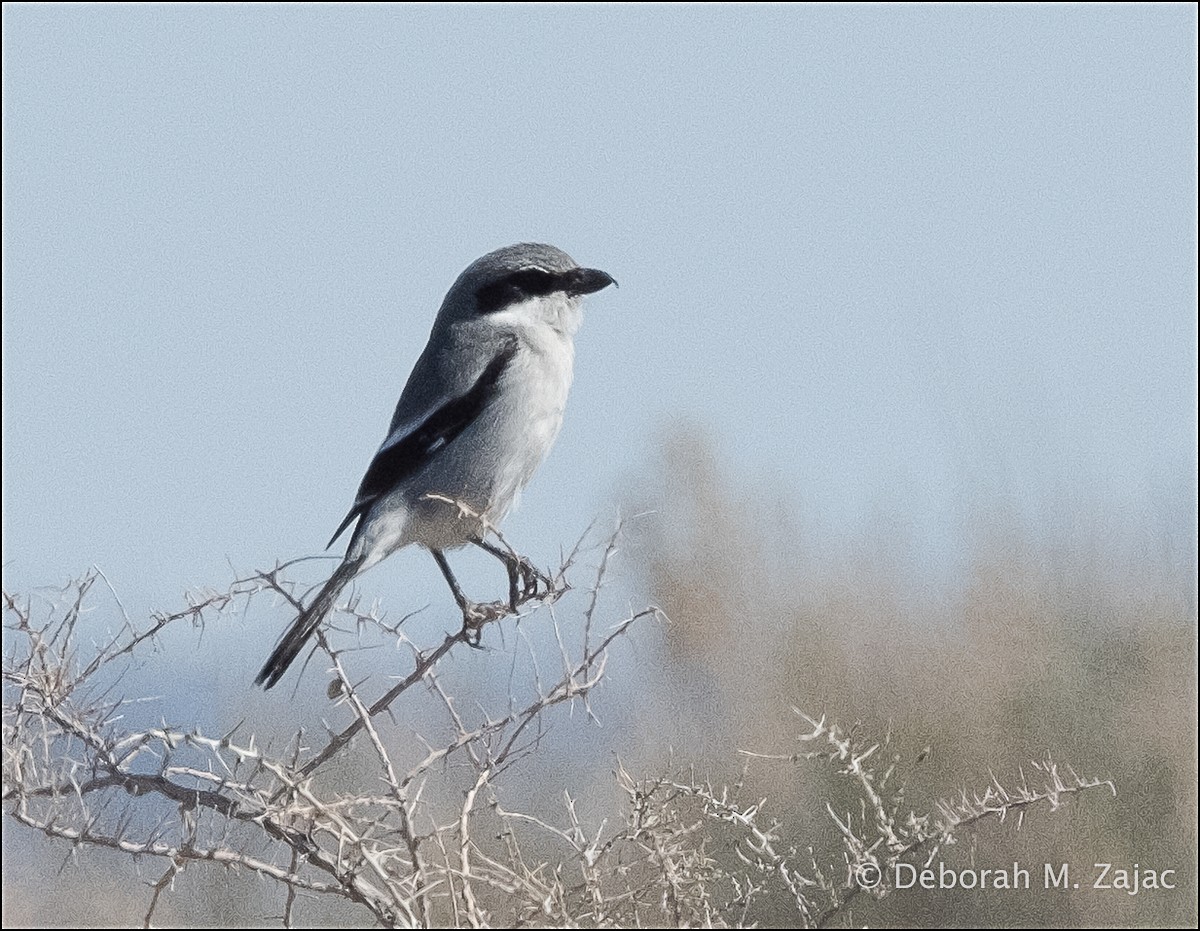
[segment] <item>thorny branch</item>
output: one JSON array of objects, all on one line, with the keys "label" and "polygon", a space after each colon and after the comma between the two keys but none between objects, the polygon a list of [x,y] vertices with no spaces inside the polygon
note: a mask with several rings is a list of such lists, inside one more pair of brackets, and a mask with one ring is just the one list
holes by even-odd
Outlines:
[{"label": "thorny branch", "polygon": [[[854,791],[858,812],[827,809],[841,836],[841,850],[819,853],[787,841],[784,823],[767,817],[767,799],[748,798],[745,780],[719,787],[689,771],[638,780],[618,760],[612,774],[624,805],[597,823],[588,823],[571,792],[562,791],[561,816],[512,805],[514,768],[535,766],[556,706],[580,706],[595,721],[590,698],[604,679],[615,643],[660,612],[651,607],[603,624],[600,591],[618,549],[619,529],[600,549],[596,571],[570,623],[555,606],[584,550],[577,545],[538,597],[523,600],[550,629],[519,630],[531,682],[519,684],[515,656],[504,708],[461,710],[443,660],[475,635],[461,630],[424,649],[353,601],[338,612],[363,637],[399,641],[410,649],[412,668],[376,697],[370,697],[373,679],[349,668],[362,655],[334,625],[318,634],[316,649],[329,660],[331,705],[315,712],[342,718],[313,742],[314,727],[299,731],[282,747],[260,746],[254,735],[208,737],[196,726],[138,726],[147,700],[117,697],[128,672],[169,627],[211,624],[265,592],[299,608],[288,564],[235,581],[226,591],[195,594],[185,609],[135,625],[122,607],[113,631],[101,636],[87,606],[98,570],[56,594],[46,605],[5,593],[3,802],[10,819],[54,839],[158,862],[142,921],[149,928],[193,872],[216,865],[256,875],[277,892],[282,926],[303,922],[307,903],[318,897],[342,902],[355,919],[389,927],[471,926],[754,926],[790,908],[797,926],[818,927],[849,917],[848,907],[864,891],[883,898],[891,864],[931,857],[981,820],[1057,806],[1073,795],[1111,783],[1085,779],[1046,760],[1007,787],[995,778],[985,790],[942,802],[929,815],[906,810],[894,763],[878,764],[881,747],[807,715],[799,753],[762,759],[829,766]],[[397,701],[410,691],[446,724],[442,738],[401,738],[393,717]],[[551,674],[533,641],[554,647]],[[861,879],[868,867],[884,878],[868,889]]]}]

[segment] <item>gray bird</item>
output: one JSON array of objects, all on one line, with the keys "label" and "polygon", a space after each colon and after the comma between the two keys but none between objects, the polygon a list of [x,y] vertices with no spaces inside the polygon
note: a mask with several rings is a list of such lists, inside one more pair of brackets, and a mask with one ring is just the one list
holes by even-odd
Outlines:
[{"label": "gray bird", "polygon": [[341,565],[288,629],[255,680],[269,689],[279,681],[351,580],[402,547],[416,542],[431,551],[467,621],[473,608],[453,576],[444,550],[475,543],[504,562],[509,574],[511,607],[516,608],[519,576],[527,581],[532,567],[483,538],[488,525],[496,526],[517,502],[521,491],[548,453],[559,432],[573,372],[573,337],[580,324],[582,297],[616,282],[606,272],[580,266],[564,252],[550,245],[523,243],[496,250],[475,261],[459,276],[444,299],[425,348],[414,367],[399,400],[388,433],[361,482],[354,503],[328,545],[357,521]]}]

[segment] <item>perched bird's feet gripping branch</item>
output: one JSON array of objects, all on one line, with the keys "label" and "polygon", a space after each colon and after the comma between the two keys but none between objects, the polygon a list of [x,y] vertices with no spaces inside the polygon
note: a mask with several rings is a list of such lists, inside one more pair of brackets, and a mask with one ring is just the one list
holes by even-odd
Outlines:
[{"label": "perched bird's feet gripping branch", "polygon": [[509,616],[512,612],[508,606],[501,602],[477,603],[466,600],[459,605],[463,613],[463,632],[465,636],[465,642],[470,646],[480,649],[483,629],[488,623]]},{"label": "perched bird's feet gripping branch", "polygon": [[556,586],[554,580],[540,570],[524,557],[520,557],[518,561],[518,570],[521,582],[521,601],[551,599],[561,593]]}]

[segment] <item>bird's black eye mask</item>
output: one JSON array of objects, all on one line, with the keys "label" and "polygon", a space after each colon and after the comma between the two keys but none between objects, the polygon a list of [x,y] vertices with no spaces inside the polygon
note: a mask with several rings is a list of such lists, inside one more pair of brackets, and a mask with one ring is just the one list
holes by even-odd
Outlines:
[{"label": "bird's black eye mask", "polygon": [[567,285],[562,276],[539,269],[531,268],[513,272],[495,281],[481,287],[476,292],[477,308],[480,315],[490,314],[499,311],[512,304],[537,296],[543,296],[559,291],[567,291]]},{"label": "bird's black eye mask", "polygon": [[576,268],[561,272],[550,272],[535,268],[529,268],[510,273],[496,281],[479,288],[476,293],[477,308],[480,315],[496,312],[510,305],[533,297],[562,292],[574,297],[595,292],[615,282],[611,276],[599,270],[587,268]]}]

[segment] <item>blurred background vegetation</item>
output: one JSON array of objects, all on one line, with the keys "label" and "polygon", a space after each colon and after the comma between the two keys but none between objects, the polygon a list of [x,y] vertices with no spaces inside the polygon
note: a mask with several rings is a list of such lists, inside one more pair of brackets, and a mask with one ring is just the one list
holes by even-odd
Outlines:
[{"label": "blurred background vegetation", "polygon": [[[747,763],[740,751],[790,755],[804,726],[794,708],[887,739],[914,811],[932,811],[938,799],[1019,779],[1022,768],[1047,753],[1085,776],[1112,779],[1118,793],[1092,792],[1054,810],[981,826],[938,855],[952,867],[1008,867],[1016,860],[1035,876],[1029,892],[900,891],[854,905],[853,923],[872,926],[1150,927],[1194,926],[1196,919],[1196,619],[1194,490],[1176,503],[1180,522],[1128,539],[1107,531],[1103,513],[1078,515],[1072,535],[1024,525],[1001,508],[975,510],[963,539],[969,570],[955,579],[928,570],[909,552],[904,530],[884,515],[858,538],[833,545],[764,480],[728,476],[702,432],[681,426],[664,437],[659,461],[629,482],[624,510],[635,516],[616,571],[631,601],[648,598],[662,608],[670,622],[642,630],[612,665],[607,688],[596,703],[603,729],[575,717],[524,766],[518,792],[530,809],[553,812],[568,789],[594,824],[611,815],[613,758],[645,776],[690,763],[705,779],[736,781]],[[126,925],[140,920],[150,890],[129,878],[140,865],[106,852],[76,851],[5,823],[5,925]],[[845,785],[821,766],[753,761],[745,773],[750,795],[765,797],[791,843],[821,851],[837,850],[837,835],[824,806],[850,804]],[[161,920],[186,925],[253,926],[280,912],[277,891],[247,876],[217,869],[188,873],[160,910]],[[1178,889],[1127,893],[1088,889],[1097,862],[1175,872]],[[1066,862],[1083,888],[1070,892],[1039,889],[1042,864]],[[490,687],[467,676],[455,682],[460,703]],[[241,697],[224,695],[231,721],[242,711]],[[337,925],[345,918],[335,909],[308,915]],[[780,901],[780,924],[793,913]]]},{"label": "blurred background vegetation", "polygon": [[[661,651],[671,720],[705,745],[700,755],[710,761],[731,747],[786,753],[799,726],[791,707],[891,735],[893,748],[912,764],[908,798],[916,811],[998,776],[1002,781],[1045,752],[1083,774],[1114,780],[1117,798],[1092,795],[1054,815],[1032,814],[1019,832],[1015,823],[985,826],[974,850],[946,851],[947,864],[1007,867],[1015,860],[1040,871],[1041,863],[1071,862],[1073,874],[1091,878],[1095,862],[1176,870],[1179,889],[1132,896],[1083,888],[1077,892],[898,892],[879,903],[860,903],[856,921],[871,926],[1194,926],[1196,921],[1196,600],[1194,492],[1175,503],[1176,524],[1146,528],[1135,542],[1106,532],[1104,513],[1076,515],[1072,534],[1022,526],[1001,508],[975,511],[966,540],[969,569],[961,579],[933,582],[907,551],[904,531],[883,518],[850,545],[826,552],[789,503],[724,475],[703,435],[685,427],[666,438],[656,485],[643,495],[655,512],[637,559],[653,596],[671,619]],[[820,782],[821,770],[793,772],[792,782],[753,768],[766,777],[758,790],[783,812],[794,811],[803,830],[828,831],[821,801],[837,788]]]}]

